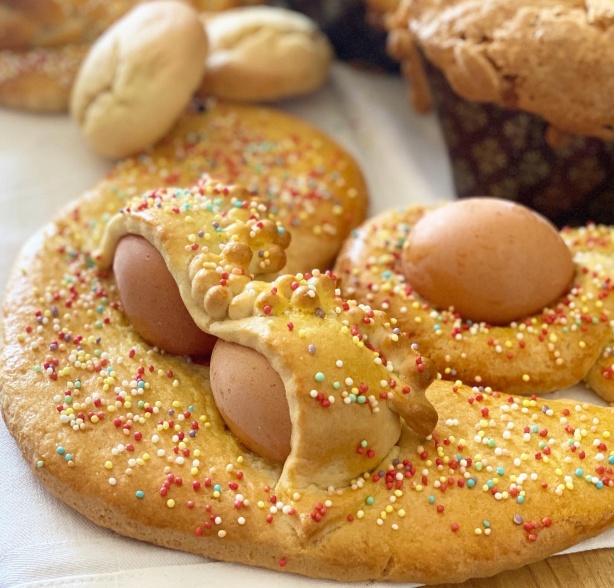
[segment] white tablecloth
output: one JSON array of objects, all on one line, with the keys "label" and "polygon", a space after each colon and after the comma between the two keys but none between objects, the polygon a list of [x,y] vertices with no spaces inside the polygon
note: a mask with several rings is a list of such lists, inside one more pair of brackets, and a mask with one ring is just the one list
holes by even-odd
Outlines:
[{"label": "white tablecloth", "polygon": [[[48,494],[22,460],[17,447],[0,420],[0,588],[33,587],[140,587],[157,588],[206,586],[210,588],[233,586],[317,588],[342,585],[216,562],[128,539],[94,525]],[[399,78],[355,71],[337,64],[329,84],[318,93],[305,98],[284,102],[281,106],[323,128],[345,145],[361,163],[369,185],[372,199],[371,213],[411,202],[429,203],[453,197],[450,171],[440,131],[435,118],[416,115],[408,106],[405,83]],[[20,246],[28,236],[49,220],[59,207],[79,195],[98,180],[111,165],[90,152],[68,116],[38,116],[0,109],[0,292],[4,289],[10,268]],[[578,549],[614,546],[614,533],[609,532]]]}]

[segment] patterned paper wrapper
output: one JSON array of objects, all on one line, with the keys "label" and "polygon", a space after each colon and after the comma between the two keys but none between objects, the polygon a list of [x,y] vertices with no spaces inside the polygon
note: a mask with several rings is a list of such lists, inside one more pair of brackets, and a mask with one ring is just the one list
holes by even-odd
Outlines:
[{"label": "patterned paper wrapper", "polygon": [[456,94],[439,71],[429,68],[429,79],[451,160],[455,186],[459,197],[480,196],[492,196],[513,200],[535,209],[559,226],[584,224],[589,221],[614,225],[614,142],[605,142],[596,138],[572,136],[559,148],[552,148],[546,141],[548,123],[541,117],[524,112],[508,110],[495,105],[467,101]]}]

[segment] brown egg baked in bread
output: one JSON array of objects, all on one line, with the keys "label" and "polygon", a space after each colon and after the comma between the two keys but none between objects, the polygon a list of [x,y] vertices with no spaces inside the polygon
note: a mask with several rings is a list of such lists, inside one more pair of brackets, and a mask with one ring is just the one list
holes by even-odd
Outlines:
[{"label": "brown egg baked in bread", "polygon": [[[339,277],[342,296],[382,309],[398,320],[398,327],[414,341],[446,380],[459,379],[468,384],[485,385],[506,393],[537,394],[558,390],[584,380],[607,401],[614,400],[610,382],[613,296],[610,228],[602,227],[563,230],[560,235],[530,210],[504,200],[478,198],[461,200],[435,208],[415,206],[390,210],[371,218],[352,232],[336,261],[334,271]],[[429,234],[418,243],[414,238],[414,231]],[[530,306],[518,305],[524,299]],[[516,208],[522,213],[514,218]],[[415,254],[412,247],[421,247]]]},{"label": "brown egg baked in bread", "polygon": [[[0,397],[4,420],[36,474],[51,492],[98,524],[139,539],[220,559],[305,575],[349,581],[381,579],[435,583],[488,575],[548,556],[611,525],[614,453],[610,446],[614,417],[611,409],[576,402],[522,398],[455,382],[435,381],[428,360],[419,356],[387,315],[339,297],[332,274],[283,275],[271,281],[262,281],[282,266],[286,235],[265,204],[241,189],[205,181],[189,189],[168,187],[121,199],[116,191],[98,188],[70,206],[25,247],[12,274],[4,307]],[[264,355],[284,383],[292,424],[290,455],[282,465],[247,449],[225,426],[212,396],[208,368],[181,356],[163,353],[142,340],[123,313],[111,267],[114,248],[125,234],[143,235],[161,254],[194,321],[211,334]]]}]

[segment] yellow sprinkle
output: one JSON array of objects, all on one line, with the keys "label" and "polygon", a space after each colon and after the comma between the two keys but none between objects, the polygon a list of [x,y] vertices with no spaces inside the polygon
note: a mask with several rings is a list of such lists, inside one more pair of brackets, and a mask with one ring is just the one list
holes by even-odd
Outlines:
[{"label": "yellow sprinkle", "polygon": [[529,382],[530,380],[530,376],[527,374],[523,374],[522,376],[522,380],[525,382]]},{"label": "yellow sprinkle", "polygon": [[174,499],[169,499],[166,504],[168,508],[174,508],[176,503]]},{"label": "yellow sprinkle", "polygon": [[406,514],[406,513],[405,509],[399,509],[398,514],[399,517],[404,518]]},{"label": "yellow sprinkle", "polygon": [[111,461],[106,461],[104,465],[106,469],[112,469],[113,465]]},{"label": "yellow sprinkle", "polygon": [[357,517],[358,519],[362,519],[364,516],[364,512],[363,510],[359,510],[357,513]]}]

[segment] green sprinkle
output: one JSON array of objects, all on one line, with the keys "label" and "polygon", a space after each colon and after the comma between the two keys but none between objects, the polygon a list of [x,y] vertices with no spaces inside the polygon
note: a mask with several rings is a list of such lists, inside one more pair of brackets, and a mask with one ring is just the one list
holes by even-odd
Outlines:
[{"label": "green sprinkle", "polygon": [[137,499],[141,499],[145,496],[144,491],[140,490],[139,490],[135,492]]},{"label": "green sprinkle", "polygon": [[61,455],[63,455],[65,453],[65,449],[63,447],[59,446],[57,449],[57,453]]},{"label": "green sprinkle", "polygon": [[366,402],[366,397],[363,395],[359,395],[357,398],[357,402],[360,404],[362,404]]},{"label": "green sprinkle", "polygon": [[325,378],[325,375],[321,372],[317,372],[315,376],[315,380],[319,382],[323,382]]},{"label": "green sprinkle", "polygon": [[40,461],[37,461],[36,465],[38,468],[42,468],[44,466],[44,462],[42,460],[38,460]]},{"label": "green sprinkle", "polygon": [[373,505],[375,501],[374,497],[372,496],[368,496],[365,501],[367,505]]},{"label": "green sprinkle", "polygon": [[428,499],[429,504],[434,504],[435,502],[435,497],[432,495],[430,495]]}]

